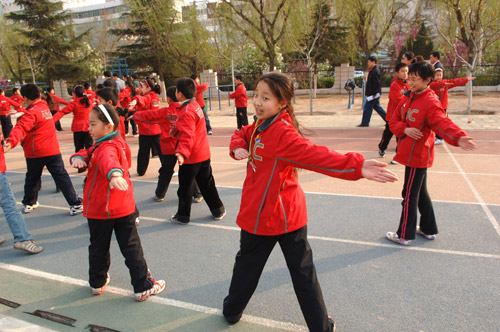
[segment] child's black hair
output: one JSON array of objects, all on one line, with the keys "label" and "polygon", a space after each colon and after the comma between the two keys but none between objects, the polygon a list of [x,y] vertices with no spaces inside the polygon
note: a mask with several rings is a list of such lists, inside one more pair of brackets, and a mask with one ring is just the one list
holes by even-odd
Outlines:
[{"label": "child's black hair", "polygon": [[377,63],[377,58],[375,56],[371,56],[367,58],[369,59],[367,60]]},{"label": "child's black hair", "polygon": [[47,103],[49,107],[49,110],[53,110],[55,107],[54,101],[49,92],[45,91],[43,94],[42,99],[44,99]]},{"label": "child's black hair", "polygon": [[99,120],[105,124],[109,124],[110,122],[109,121],[100,108],[101,106],[105,107],[105,108],[109,114],[114,124],[113,126],[113,130],[115,131],[120,121],[118,113],[114,107],[108,104],[101,104],[101,105],[94,107],[93,107],[92,111],[96,113],[98,117]]},{"label": "child's black hair", "polygon": [[12,93],[14,94],[20,89],[16,87],[15,87],[12,89]]},{"label": "child's black hair", "polygon": [[198,76],[197,74],[192,74],[189,78],[193,79],[191,80],[195,80],[199,77]]},{"label": "child's black hair", "polygon": [[183,78],[179,78],[176,82],[176,89],[183,94],[185,98],[189,99],[193,98],[196,94],[196,84],[194,80],[190,78],[185,77]]},{"label": "child's black hair", "polygon": [[133,85],[131,80],[127,80],[126,82],[125,80],[125,85],[130,88],[131,92],[131,96],[134,97],[136,96],[137,92],[136,93],[136,89]]},{"label": "child's black hair", "polygon": [[408,60],[412,60],[414,58],[415,54],[411,51],[408,51],[406,52],[402,55],[408,59]]},{"label": "child's black hair", "polygon": [[113,89],[114,85],[113,82],[109,80],[107,80],[102,83],[103,87],[112,87]]},{"label": "child's black hair", "polygon": [[118,101],[119,99],[115,89],[114,89],[110,87],[106,87],[96,91],[96,93],[97,95],[106,101],[111,101],[112,105],[112,106],[116,107],[118,105]]},{"label": "child's black hair", "polygon": [[144,85],[144,83],[147,87],[151,88],[151,92],[152,91],[159,95],[161,92],[161,87],[151,79],[146,78],[143,82],[140,83]]},{"label": "child's black hair", "polygon": [[104,88],[104,85],[100,83],[96,85],[96,90],[99,90]]},{"label": "child's black hair", "polygon": [[237,79],[241,81],[242,81],[242,76],[238,74],[238,75],[235,76],[235,79]]},{"label": "child's black hair", "polygon": [[402,68],[408,67],[408,65],[404,63],[398,63],[395,67],[395,72],[399,72],[401,69]]},{"label": "child's black hair", "polygon": [[86,90],[89,89],[90,85],[90,83],[89,82],[85,82],[83,85]]},{"label": "child's black hair", "polygon": [[73,91],[78,98],[81,98],[80,103],[86,107],[88,107],[91,105],[90,100],[89,100],[84,87],[80,85],[78,85],[74,87]]},{"label": "child's black hair", "polygon": [[435,71],[433,65],[424,61],[419,61],[409,66],[409,74],[414,74],[418,76],[424,80],[424,81],[429,78],[431,78],[431,82],[434,77]]},{"label": "child's black hair", "polygon": [[434,51],[430,53],[432,55],[438,59],[439,61],[440,59],[440,52],[438,51]]},{"label": "child's black hair", "polygon": [[178,102],[178,101],[175,94],[176,94],[176,87],[174,86],[170,86],[166,91],[167,97],[171,98],[173,102]]},{"label": "child's black hair", "polygon": [[1,95],[4,91],[3,88],[0,88],[0,93]]},{"label": "child's black hair", "polygon": [[35,84],[30,83],[30,84],[23,85],[20,90],[22,96],[25,97],[30,100],[33,101],[40,98],[41,97],[41,93],[39,87]]}]

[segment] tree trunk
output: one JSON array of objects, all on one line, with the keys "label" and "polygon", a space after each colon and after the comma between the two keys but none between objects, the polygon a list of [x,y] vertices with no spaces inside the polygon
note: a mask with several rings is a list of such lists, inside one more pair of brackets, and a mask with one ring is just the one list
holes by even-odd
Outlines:
[{"label": "tree trunk", "polygon": [[309,56],[308,55],[308,59],[309,78],[309,82],[310,90],[309,94],[310,106],[310,115],[313,115],[313,83],[314,85],[313,78],[313,69],[311,65],[311,60]]}]

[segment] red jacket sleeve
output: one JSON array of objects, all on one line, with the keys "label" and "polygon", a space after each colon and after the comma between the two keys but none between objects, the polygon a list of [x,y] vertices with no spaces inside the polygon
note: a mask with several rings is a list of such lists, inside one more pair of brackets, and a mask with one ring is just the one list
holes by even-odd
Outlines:
[{"label": "red jacket sleeve", "polygon": [[207,90],[209,86],[209,84],[207,83],[205,83],[201,85],[196,85],[197,94],[198,93],[203,92]]},{"label": "red jacket sleeve", "polygon": [[146,96],[138,95],[136,96],[132,99],[137,101],[137,105],[135,106],[140,105],[142,107],[146,107],[148,104],[149,98]]},{"label": "red jacket sleeve", "polygon": [[404,121],[403,115],[405,102],[406,101],[408,100],[408,97],[403,97],[399,103],[394,110],[391,118],[389,122],[390,129],[392,133],[398,137],[402,137],[405,136],[404,131],[407,127],[407,125]]},{"label": "red jacket sleeve", "polygon": [[26,112],[23,116],[19,118],[15,126],[12,130],[6,143],[10,143],[12,147],[15,147],[18,143],[24,139],[28,132],[32,130],[37,120],[35,113],[31,112]]},{"label": "red jacket sleeve", "polygon": [[69,160],[70,160],[70,164],[72,164],[75,157],[80,158],[81,158],[87,163],[89,162],[91,154],[91,150],[89,149],[81,149],[81,150],[71,156]]},{"label": "red jacket sleeve", "polygon": [[448,89],[451,89],[458,86],[462,86],[466,84],[467,84],[468,80],[467,78],[458,78],[456,79],[447,80],[446,79],[447,83],[452,83],[452,85],[448,86]]},{"label": "red jacket sleeve", "polygon": [[438,134],[441,137],[448,143],[454,146],[458,146],[458,139],[463,136],[466,136],[466,133],[459,127],[449,118],[447,116],[443,108],[438,105],[434,105],[431,110],[429,110],[427,114],[427,118],[434,132]]},{"label": "red jacket sleeve", "polygon": [[20,104],[10,98],[7,98],[7,99],[10,104],[11,105],[16,108],[18,108],[22,107],[22,104]]},{"label": "red jacket sleeve", "polygon": [[76,106],[75,102],[71,102],[65,107],[53,115],[53,121],[56,122],[62,118],[63,116],[73,112],[76,108]]},{"label": "red jacket sleeve", "polygon": [[231,157],[234,159],[234,155],[233,151],[237,148],[242,148],[246,150],[250,149],[249,148],[249,142],[252,132],[253,131],[255,127],[255,122],[253,125],[245,126],[240,129],[242,130],[235,130],[235,133],[232,135],[230,143],[229,152]]},{"label": "red jacket sleeve", "polygon": [[242,86],[240,85],[237,87],[236,88],[234,92],[230,94],[230,98],[233,99],[234,99],[240,96],[241,94],[242,96],[242,89],[240,87]]},{"label": "red jacket sleeve", "polygon": [[401,89],[399,85],[397,84],[391,84],[389,94],[389,99],[392,101],[393,105],[398,105],[399,103],[402,99],[403,98],[403,94],[401,93]]},{"label": "red jacket sleeve", "polygon": [[51,94],[51,96],[53,99],[55,101],[61,104],[67,105],[70,103],[65,100],[61,98],[54,94]]},{"label": "red jacket sleeve", "polygon": [[166,114],[166,109],[164,108],[160,108],[162,109],[139,111],[135,112],[133,118],[137,121],[139,121],[151,123],[160,123],[163,118],[164,118]]},{"label": "red jacket sleeve", "polygon": [[314,144],[309,140],[303,137],[290,125],[285,128],[280,138],[280,142],[284,142],[283,144],[279,144],[276,153],[277,157],[287,163],[291,166],[306,169],[333,177],[349,180],[356,180],[362,178],[362,166],[365,159],[360,153],[348,153],[344,155],[333,150],[327,147]]},{"label": "red jacket sleeve", "polygon": [[119,152],[117,147],[110,144],[106,144],[98,148],[102,149],[104,150],[96,154],[96,161],[99,166],[99,171],[101,175],[109,180],[110,178],[110,174],[114,171],[120,171],[123,175],[127,170],[122,169],[120,161],[120,157],[118,154]]}]

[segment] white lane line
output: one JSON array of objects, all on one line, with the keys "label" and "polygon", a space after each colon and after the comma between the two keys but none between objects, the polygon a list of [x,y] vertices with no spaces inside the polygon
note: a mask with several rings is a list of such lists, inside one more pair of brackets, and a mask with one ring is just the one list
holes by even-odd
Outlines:
[{"label": "white lane line", "polygon": [[[500,255],[472,252],[440,249],[417,247],[403,247],[390,244],[384,244],[376,242],[362,241],[353,240],[337,238],[324,237],[320,236],[308,235],[309,239],[322,241],[344,243],[367,246],[389,248],[401,250],[428,252],[451,255],[455,255],[473,257],[481,258],[500,259]],[[232,231],[240,231],[240,228],[236,226],[228,226],[212,224],[191,223],[186,226],[201,227],[208,228]],[[170,222],[169,219],[143,216],[139,216],[141,221],[146,220],[158,222]],[[61,210],[67,210],[67,208],[39,204],[41,205],[38,207]],[[22,204],[19,201],[18,204]]]},{"label": "white lane line", "polygon": [[443,145],[444,149],[445,149],[459,171],[463,177],[467,184],[479,203],[479,204],[485,213],[488,219],[499,236],[500,236],[500,226],[494,215],[492,213],[470,180],[467,174],[463,169],[445,143]]},{"label": "white lane line", "polygon": [[[58,282],[83,287],[89,287],[88,281],[65,276],[41,271],[14,265],[2,263],[0,261],[0,268],[10,271],[17,272]],[[148,302],[153,302],[158,304],[165,305],[212,315],[222,316],[222,311],[219,309],[171,299],[163,297],[156,296],[148,299]],[[249,315],[244,314],[241,320],[251,323],[272,328],[277,328],[289,331],[303,331],[307,330],[306,327],[290,323],[273,320]],[[129,290],[108,286],[105,291],[108,292],[124,296],[131,296],[134,294]]]}]

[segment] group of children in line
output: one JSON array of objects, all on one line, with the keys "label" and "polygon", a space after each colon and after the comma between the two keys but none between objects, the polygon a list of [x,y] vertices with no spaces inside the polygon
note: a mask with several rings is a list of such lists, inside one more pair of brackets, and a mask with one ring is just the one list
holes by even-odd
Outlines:
[{"label": "group of children in line", "polygon": [[[326,309],[307,238],[307,216],[305,196],[298,182],[298,168],[303,168],[330,176],[350,180],[365,178],[383,183],[397,181],[397,176],[386,168],[387,164],[374,160],[367,160],[359,153],[341,154],[327,147],[315,145],[303,136],[292,105],[294,90],[292,80],[282,73],[270,73],[260,77],[256,83],[253,100],[257,121],[236,131],[231,138],[229,153],[235,160],[247,160],[247,173],[243,186],[240,209],[236,221],[241,228],[240,249],[236,256],[229,292],[223,303],[223,316],[232,324],[238,322],[256,287],[268,257],[278,242],[283,252],[300,306],[310,331],[335,331],[335,324]],[[114,229],[131,276],[136,300],[141,301],[164,290],[166,282],[152,278],[144,258],[136,225],[138,211],[135,205],[129,171],[131,160],[130,150],[123,137],[117,132],[120,116],[107,98],[98,92],[100,104],[92,108],[89,115],[89,133],[95,143],[90,147],[80,150],[70,158],[73,168],[88,169],[82,201],[77,202],[88,219],[90,233],[89,260],[89,279],[93,294],[101,294],[109,281],[109,242]],[[393,241],[406,245],[415,236],[417,205],[421,210],[420,233],[427,237],[437,233],[430,198],[426,192],[426,169],[432,165],[434,131],[441,133],[446,141],[466,149],[475,148],[472,140],[446,116],[436,95],[428,88],[434,76],[434,69],[428,63],[418,62],[409,68],[409,90],[392,109],[389,123],[391,131],[398,137],[398,150],[395,160],[406,165],[402,215],[398,231],[386,235]],[[162,166],[156,194],[163,198],[175,164],[179,163],[178,211],[170,220],[181,225],[189,222],[194,187],[197,183],[214,219],[219,220],[225,216],[226,210],[218,194],[212,173],[205,115],[196,99],[197,85],[192,78],[180,78],[175,87],[167,89],[169,108],[157,108],[147,97],[135,98],[129,103],[129,110],[141,105],[132,117],[146,128],[156,123],[160,128],[159,136]],[[49,120],[55,136],[53,121],[48,108],[36,95],[37,87],[29,84],[20,89],[29,107],[14,129],[14,137],[7,140],[6,152],[16,144],[35,121]],[[37,160],[36,166],[42,165],[41,157],[29,155],[31,144],[24,144],[25,155]],[[141,83],[143,91],[149,93],[154,87],[147,80]]]}]

